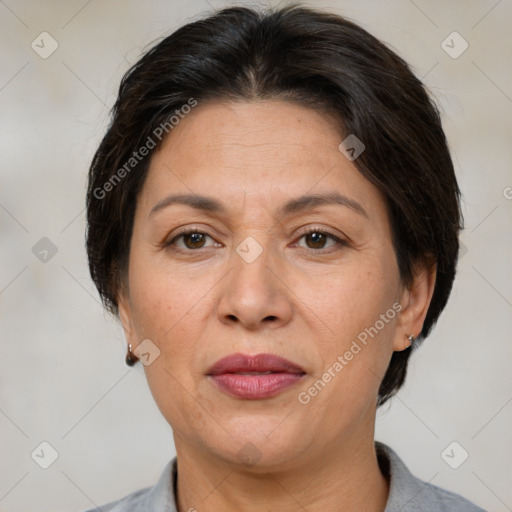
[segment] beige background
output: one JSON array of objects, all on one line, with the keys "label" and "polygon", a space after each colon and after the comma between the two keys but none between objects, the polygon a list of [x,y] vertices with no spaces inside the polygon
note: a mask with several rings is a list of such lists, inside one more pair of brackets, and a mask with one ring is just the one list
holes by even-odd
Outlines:
[{"label": "beige background", "polygon": [[[103,134],[121,77],[143,47],[211,9],[230,4],[220,0],[125,2],[5,0],[0,2],[1,65],[0,84],[1,181],[0,196],[0,317],[1,347],[0,374],[0,511],[79,511],[118,498],[134,490],[154,484],[174,450],[171,431],[157,409],[148,390],[141,365],[130,369],[124,365],[124,339],[119,325],[102,310],[88,273],[84,244],[84,201],[87,166]],[[420,478],[460,493],[489,511],[512,511],[512,378],[511,374],[512,242],[512,157],[510,136],[512,125],[512,4],[509,0],[449,1],[404,0],[372,1],[325,1],[306,3],[346,15],[394,47],[412,65],[438,98],[464,198],[466,226],[462,239],[466,248],[450,302],[432,336],[414,356],[405,388],[379,415],[376,438],[390,444]],[[440,454],[454,440],[470,454],[457,470],[448,466]],[[59,43],[55,52],[44,60],[30,46],[44,30]],[[470,46],[457,58],[450,57],[440,44],[456,30]],[[44,264],[31,249],[43,237],[49,238],[58,251]],[[42,469],[31,457],[31,452],[50,454],[50,449],[39,444],[46,440],[59,455],[49,469]],[[452,53],[461,50],[463,41],[452,36]]]}]

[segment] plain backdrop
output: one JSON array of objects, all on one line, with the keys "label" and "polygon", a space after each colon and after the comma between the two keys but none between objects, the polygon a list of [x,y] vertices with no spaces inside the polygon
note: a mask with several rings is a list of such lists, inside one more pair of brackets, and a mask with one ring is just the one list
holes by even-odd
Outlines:
[{"label": "plain backdrop", "polygon": [[[103,311],[89,275],[84,244],[86,175],[93,153],[104,133],[121,77],[143,49],[185,23],[231,3],[219,0],[67,1],[4,0],[0,2],[1,73],[0,78],[0,235],[1,253],[0,276],[0,512],[79,511],[111,501],[143,487],[153,485],[174,452],[172,433],[153,401],[140,364],[130,369],[124,364],[125,344],[119,323]],[[350,17],[394,48],[422,78],[438,100],[464,198],[465,228],[458,274],[450,301],[433,333],[412,358],[406,385],[392,402],[379,411],[376,438],[391,445],[419,478],[459,493],[491,512],[512,511],[512,375],[511,368],[512,296],[512,151],[512,3],[508,0],[451,1],[401,0],[376,1],[323,0],[304,3]]]}]

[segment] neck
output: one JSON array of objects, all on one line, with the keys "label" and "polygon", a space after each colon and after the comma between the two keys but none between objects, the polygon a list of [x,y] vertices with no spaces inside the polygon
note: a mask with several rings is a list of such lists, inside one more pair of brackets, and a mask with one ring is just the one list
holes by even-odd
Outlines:
[{"label": "neck", "polygon": [[177,495],[178,512],[216,512],[220,510],[227,512],[243,510],[247,512],[266,510],[279,510],[283,512],[302,510],[317,512],[329,510],[384,512],[389,490],[387,479],[381,473],[375,452],[373,435],[358,442],[345,440],[335,446],[328,446],[321,455],[314,458],[302,459],[287,469],[256,472],[240,464],[236,464],[186,444],[179,436],[175,435],[178,464]]}]

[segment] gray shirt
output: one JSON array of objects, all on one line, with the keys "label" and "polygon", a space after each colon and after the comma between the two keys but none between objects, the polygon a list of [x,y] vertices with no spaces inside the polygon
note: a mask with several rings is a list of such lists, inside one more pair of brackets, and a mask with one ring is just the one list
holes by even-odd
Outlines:
[{"label": "gray shirt", "polygon": [[[392,449],[377,441],[375,445],[381,470],[388,479],[390,484],[387,504],[384,512],[486,512],[459,495],[425,482],[415,477],[407,468],[404,463]],[[155,486],[137,491],[121,499],[85,512],[177,512],[176,498],[177,460],[175,456],[166,466]]]}]

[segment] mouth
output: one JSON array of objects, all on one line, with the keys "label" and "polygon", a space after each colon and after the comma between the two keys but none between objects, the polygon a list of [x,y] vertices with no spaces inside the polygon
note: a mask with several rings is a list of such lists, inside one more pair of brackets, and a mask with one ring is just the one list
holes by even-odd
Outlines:
[{"label": "mouth", "polygon": [[259,354],[252,356],[236,353],[221,359],[214,364],[207,372],[207,376],[217,388],[231,396],[243,399],[263,399],[275,396],[295,385],[303,378],[306,372],[298,365],[288,360],[272,354]]},{"label": "mouth", "polygon": [[252,356],[239,353],[235,353],[223,358],[219,360],[207,371],[207,375],[213,376],[230,373],[233,374],[240,374],[251,375],[277,373],[300,373],[304,374],[305,372],[300,366],[288,360],[276,355],[264,353]]}]

